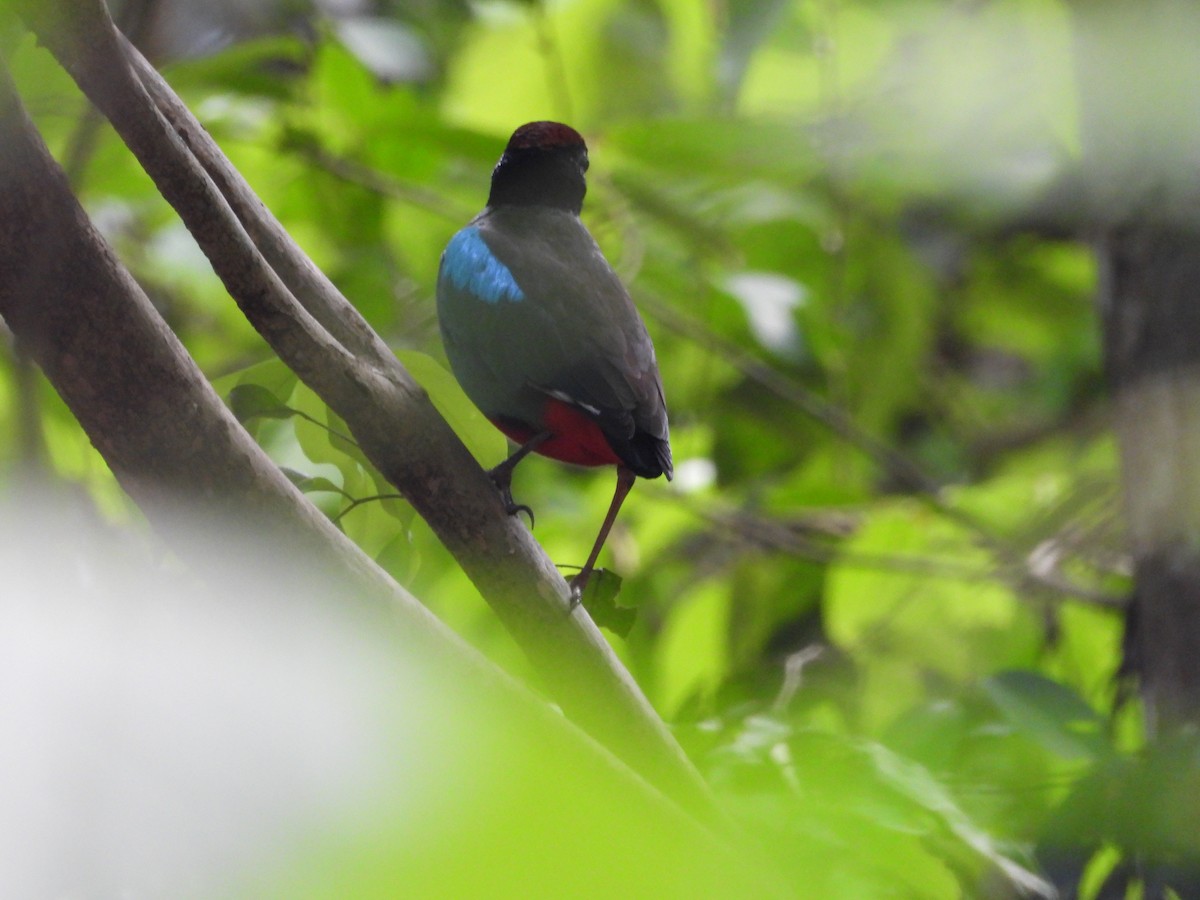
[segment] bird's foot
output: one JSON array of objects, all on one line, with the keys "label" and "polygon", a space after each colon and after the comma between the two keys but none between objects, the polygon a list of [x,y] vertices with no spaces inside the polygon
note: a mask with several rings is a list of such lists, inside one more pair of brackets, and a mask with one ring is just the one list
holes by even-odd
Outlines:
[{"label": "bird's foot", "polygon": [[512,496],[511,489],[512,467],[503,463],[487,472],[499,492],[506,512],[510,517],[523,512],[528,516],[530,527],[534,527],[534,513],[529,506],[516,503]]},{"label": "bird's foot", "polygon": [[590,578],[594,570],[590,568],[584,568],[574,576],[567,581],[570,589],[569,602],[569,611],[573,612],[582,602]]}]

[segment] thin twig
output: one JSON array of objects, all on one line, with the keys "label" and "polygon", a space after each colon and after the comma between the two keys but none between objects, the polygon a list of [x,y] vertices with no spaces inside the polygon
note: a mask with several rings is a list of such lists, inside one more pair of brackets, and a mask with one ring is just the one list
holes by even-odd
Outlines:
[{"label": "thin twig", "polygon": [[360,498],[353,498],[344,491],[339,491],[339,493],[351,501],[347,506],[331,517],[331,521],[337,524],[349,513],[359,506],[369,502],[388,500],[407,500],[402,494],[395,493],[374,495]]},{"label": "thin twig", "polygon": [[[1079,584],[1061,573],[1061,558],[1051,557],[1045,548],[1054,541],[1044,541],[1016,565],[1004,560],[991,564],[966,564],[946,557],[912,554],[866,553],[848,550],[833,541],[844,540],[857,527],[844,515],[839,516],[836,527],[830,527],[827,516],[820,510],[798,519],[784,520],[729,508],[710,498],[694,502],[688,497],[668,488],[657,491],[662,496],[673,495],[694,515],[708,522],[712,533],[729,542],[745,544],[757,549],[783,553],[818,563],[833,563],[854,568],[923,574],[935,578],[973,582],[996,581],[1019,593],[1030,588],[1109,609],[1124,609],[1126,597]],[[812,535],[828,537],[826,541],[815,539]]]}]

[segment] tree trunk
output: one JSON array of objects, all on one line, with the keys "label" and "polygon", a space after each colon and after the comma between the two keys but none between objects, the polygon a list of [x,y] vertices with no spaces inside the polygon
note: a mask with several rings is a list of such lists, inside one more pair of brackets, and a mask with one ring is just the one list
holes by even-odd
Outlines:
[{"label": "tree trunk", "polygon": [[1116,428],[1120,451],[1129,534],[1135,565],[1135,590],[1127,622],[1127,667],[1138,676],[1151,721],[1200,721],[1200,235],[1172,225],[1145,225],[1123,229],[1107,238],[1101,256],[1105,271],[1105,295],[1102,299],[1106,361],[1115,396]]},{"label": "tree trunk", "polygon": [[1127,624],[1127,668],[1139,676],[1150,724],[1200,720],[1200,173],[1194,155],[1200,143],[1200,55],[1200,16],[1191,0],[1146,0],[1135,5],[1116,0],[1075,3],[1076,56],[1081,115],[1086,218],[1098,236],[1105,360],[1115,397],[1115,413],[1130,542],[1135,564],[1135,589]]}]

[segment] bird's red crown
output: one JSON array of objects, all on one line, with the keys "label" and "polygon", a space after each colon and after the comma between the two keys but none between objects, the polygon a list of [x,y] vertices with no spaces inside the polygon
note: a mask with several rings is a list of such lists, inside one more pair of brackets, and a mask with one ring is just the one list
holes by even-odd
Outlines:
[{"label": "bird's red crown", "polygon": [[524,124],[513,132],[505,152],[515,150],[548,149],[575,147],[586,147],[585,141],[579,133],[567,125],[551,121],[539,121]]}]

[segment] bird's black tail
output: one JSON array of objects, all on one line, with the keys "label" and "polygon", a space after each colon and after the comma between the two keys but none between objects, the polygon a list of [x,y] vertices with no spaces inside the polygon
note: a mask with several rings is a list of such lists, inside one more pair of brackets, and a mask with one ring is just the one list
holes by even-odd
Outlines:
[{"label": "bird's black tail", "polygon": [[632,470],[637,476],[650,479],[665,475],[668,481],[673,477],[673,461],[669,442],[644,431],[638,431],[627,441],[615,442],[610,440],[614,450],[628,468]]}]

